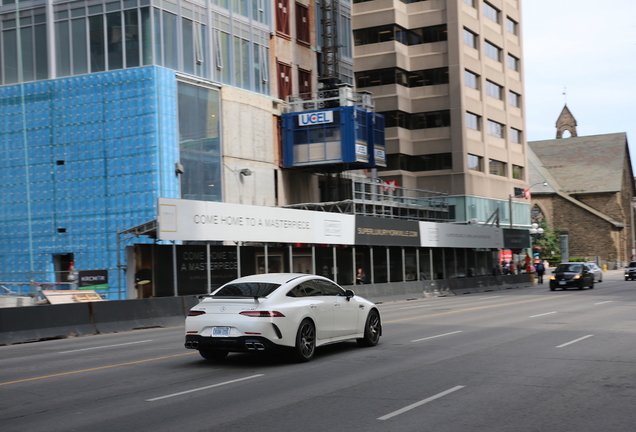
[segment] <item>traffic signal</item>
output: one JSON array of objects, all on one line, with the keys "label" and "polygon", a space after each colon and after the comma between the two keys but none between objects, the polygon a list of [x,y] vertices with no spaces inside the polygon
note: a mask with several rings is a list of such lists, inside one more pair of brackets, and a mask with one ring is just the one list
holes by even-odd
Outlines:
[{"label": "traffic signal", "polygon": [[523,197],[524,195],[524,188],[514,187],[514,197]]}]

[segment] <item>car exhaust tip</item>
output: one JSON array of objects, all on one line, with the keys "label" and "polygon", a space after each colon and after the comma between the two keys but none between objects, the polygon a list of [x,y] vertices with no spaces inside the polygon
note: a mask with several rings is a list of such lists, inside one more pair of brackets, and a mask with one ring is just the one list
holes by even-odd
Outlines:
[{"label": "car exhaust tip", "polygon": [[186,349],[197,349],[198,347],[198,341],[186,341],[184,345]]}]

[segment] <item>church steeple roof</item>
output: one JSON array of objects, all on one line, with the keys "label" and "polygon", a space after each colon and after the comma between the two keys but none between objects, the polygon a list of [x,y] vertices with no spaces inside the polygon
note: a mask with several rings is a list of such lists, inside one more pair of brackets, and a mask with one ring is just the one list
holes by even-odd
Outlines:
[{"label": "church steeple roof", "polygon": [[564,107],[556,122],[556,126],[557,130],[556,137],[558,139],[562,139],[564,131],[569,131],[572,137],[578,137],[576,129],[577,123],[574,117],[567,106],[568,105],[564,105]]}]

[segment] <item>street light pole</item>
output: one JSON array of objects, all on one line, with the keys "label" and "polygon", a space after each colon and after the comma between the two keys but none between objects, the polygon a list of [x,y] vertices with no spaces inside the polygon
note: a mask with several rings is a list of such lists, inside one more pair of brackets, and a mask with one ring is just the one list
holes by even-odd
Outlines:
[{"label": "street light pole", "polygon": [[[509,205],[510,225],[511,230],[513,227],[513,195],[509,195]],[[524,191],[529,191],[532,187],[541,184],[543,184],[543,186],[547,186],[549,184],[545,181],[541,182],[539,182],[531,185]],[[516,194],[515,197],[517,196]]]}]

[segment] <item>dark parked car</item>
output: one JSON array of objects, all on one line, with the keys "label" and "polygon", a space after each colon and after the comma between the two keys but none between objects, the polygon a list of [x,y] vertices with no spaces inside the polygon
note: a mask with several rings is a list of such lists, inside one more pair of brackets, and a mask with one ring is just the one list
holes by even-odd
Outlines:
[{"label": "dark parked car", "polygon": [[632,280],[636,279],[636,261],[631,261],[628,266],[628,267],[625,268],[625,280]]},{"label": "dark parked car", "polygon": [[571,288],[584,289],[584,287],[594,288],[594,276],[587,264],[578,262],[572,263],[562,263],[558,265],[550,279],[550,290],[553,291],[558,288],[564,289]]}]

